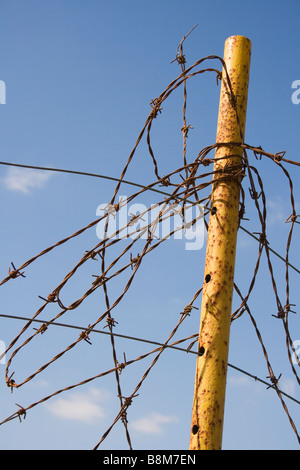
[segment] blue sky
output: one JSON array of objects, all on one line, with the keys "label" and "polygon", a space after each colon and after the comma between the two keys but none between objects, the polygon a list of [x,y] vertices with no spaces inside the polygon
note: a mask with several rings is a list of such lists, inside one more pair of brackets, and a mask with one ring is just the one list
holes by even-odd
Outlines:
[{"label": "blue sky", "polygon": [[[299,63],[300,5],[298,1],[214,1],[210,2],[166,0],[140,1],[65,0],[39,1],[2,0],[0,4],[0,79],[6,84],[6,104],[1,106],[1,161],[32,165],[64,168],[119,177],[138,136],[151,109],[149,105],[181,71],[173,60],[182,37],[199,24],[183,45],[188,66],[204,56],[214,54],[222,57],[226,38],[236,34],[246,36],[252,41],[252,52],[245,141],[273,153],[285,150],[289,159],[299,161],[299,138],[300,106],[292,103],[292,82],[300,80]],[[0,166],[1,260],[1,279],[5,278],[11,262],[18,266],[50,245],[96,219],[97,206],[110,202],[115,186],[112,181],[58,173],[32,172]],[[130,290],[113,315],[118,322],[115,332],[164,342],[177,322],[180,313],[203,282],[205,248],[197,251],[186,250],[184,240],[169,240],[147,258]],[[63,394],[30,410],[22,423],[17,419],[0,427],[2,449],[90,449],[97,443],[119,410],[115,378],[111,375]],[[134,449],[188,449],[196,356],[167,349],[150,373],[128,411],[129,426]],[[298,449],[298,442],[276,394],[251,378],[229,368],[223,441],[223,449]],[[27,384],[11,393],[4,383],[4,365],[0,364],[1,421],[16,410],[16,403],[26,406],[59,389],[109,369],[113,365],[109,337],[91,333],[92,346],[83,342]],[[2,285],[0,313],[31,317],[41,304],[40,296],[46,297],[88,249],[99,241],[95,226],[83,235],[34,262],[26,271],[26,276]],[[264,255],[250,305],[263,337],[275,374],[282,374],[279,387],[299,400],[299,388],[288,362],[282,324],[271,315],[278,313]],[[219,95],[214,75],[204,75],[188,81],[187,119],[193,128],[188,137],[188,160],[192,161],[199,150],[215,141]],[[182,91],[180,87],[164,102],[163,111],[153,123],[152,142],[161,175],[182,166]],[[284,256],[289,225],[284,222],[291,213],[287,180],[277,166],[264,158],[258,162],[251,156],[263,178],[268,210],[268,240],[273,248]],[[53,326],[16,355],[10,370],[20,382],[78,337],[78,331]],[[269,375],[261,348],[249,318],[245,315],[232,323],[229,362],[263,379]],[[245,293],[253,274],[258,244],[244,232],[239,232],[235,281]],[[97,291],[81,308],[61,318],[62,323],[86,326],[100,316],[104,309],[103,295]],[[144,138],[125,178],[145,185],[156,180]],[[64,299],[70,303],[87,288],[100,265],[95,262],[78,274],[66,288]],[[151,358],[126,368],[120,375],[124,396],[129,396],[152,360]],[[152,349],[151,345],[117,338],[118,356],[132,359]],[[117,425],[102,444],[101,449],[128,449],[123,426]],[[24,325],[24,321],[1,318],[1,341],[8,345]],[[175,339],[198,333],[199,310],[193,310]],[[285,264],[272,255],[280,296],[285,299]],[[248,196],[245,226],[251,232],[260,231],[252,200]],[[299,314],[298,274],[290,269],[291,300]],[[294,180],[296,208],[300,207],[298,167],[286,165]],[[299,270],[298,228],[296,224],[290,259]],[[300,340],[299,315],[291,315],[289,325],[294,340]],[[299,405],[285,398],[289,411],[297,426],[300,421]],[[115,298],[124,284],[123,277],[112,286],[111,297]],[[137,190],[123,184],[119,195],[128,196]],[[149,193],[142,203],[153,204],[162,198]],[[244,188],[248,195],[248,180]]]}]

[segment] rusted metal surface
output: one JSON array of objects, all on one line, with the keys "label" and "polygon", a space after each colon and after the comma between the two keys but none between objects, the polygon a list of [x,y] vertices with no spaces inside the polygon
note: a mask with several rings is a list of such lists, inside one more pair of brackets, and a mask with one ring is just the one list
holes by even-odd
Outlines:
[{"label": "rusted metal surface", "polygon": [[[197,359],[190,443],[190,450],[221,450],[225,396],[230,327],[237,233],[239,216],[240,184],[242,177],[242,148],[233,145],[217,147],[214,168],[216,181],[212,188],[211,211],[208,233],[202,304],[199,337],[199,355]],[[224,59],[228,74],[223,68],[217,135],[217,143],[242,142],[245,128],[251,47],[250,39],[240,36],[234,36],[227,39],[225,44]],[[228,177],[217,182],[221,173]]]}]

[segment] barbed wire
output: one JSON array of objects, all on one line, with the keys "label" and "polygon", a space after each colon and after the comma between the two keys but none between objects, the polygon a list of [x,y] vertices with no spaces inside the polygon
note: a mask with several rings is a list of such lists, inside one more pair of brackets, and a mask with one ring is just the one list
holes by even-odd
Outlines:
[{"label": "barbed wire", "polygon": [[[198,355],[198,351],[194,351],[192,348],[198,340],[198,333],[197,333],[186,338],[181,339],[171,344],[167,344],[156,341],[138,337],[95,329],[88,332],[93,333],[111,336],[130,340],[164,347],[165,348],[170,349],[194,355]],[[14,319],[18,320],[35,322],[44,325],[44,332],[46,327],[48,327],[46,319],[36,319],[32,320],[31,318],[17,315],[0,314],[0,318]],[[270,387],[270,384],[258,376],[253,374],[230,363],[228,363],[228,367],[236,370],[252,378],[256,381],[268,386],[268,389],[272,389],[275,390],[273,386]],[[76,329],[82,331],[89,329],[82,326],[53,322],[52,321],[51,326],[57,326],[65,328]],[[280,393],[296,403],[300,405],[300,401],[282,390],[280,390]],[[187,348],[178,347],[177,344],[187,341],[193,340]]]},{"label": "barbed wire", "polygon": [[[112,316],[117,306],[122,302],[132,285],[145,257],[157,249],[173,235],[195,225],[200,217],[208,227],[206,216],[215,216],[215,209],[211,203],[211,190],[213,186],[222,182],[235,181],[240,189],[239,229],[244,218],[246,195],[244,180],[249,179],[249,194],[257,213],[259,222],[258,237],[253,237],[259,242],[257,258],[247,293],[243,295],[236,284],[235,290],[242,303],[232,314],[232,322],[247,312],[261,346],[269,375],[269,387],[275,390],[299,443],[300,439],[296,426],[283,399],[283,394],[278,385],[280,376],[275,375],[259,328],[249,306],[249,300],[255,285],[263,253],[265,253],[276,305],[274,316],[282,322],[288,359],[293,374],[299,384],[300,380],[292,359],[296,357],[298,366],[300,365],[293,343],[289,325],[289,314],[293,313],[290,295],[289,268],[299,272],[290,262],[290,249],[297,219],[292,178],[283,163],[299,166],[298,162],[285,159],[285,151],[272,154],[259,147],[247,145],[241,132],[241,142],[214,143],[201,149],[191,163],[187,163],[187,137],[191,126],[186,120],[187,100],[187,81],[205,73],[214,73],[218,82],[225,79],[228,86],[228,99],[235,112],[238,125],[237,98],[233,92],[225,61],[217,55],[206,56],[187,68],[183,45],[186,35],[178,46],[176,59],[181,68],[181,74],[169,84],[161,94],[150,102],[151,110],[121,173],[120,178],[116,178],[84,172],[1,162],[0,164],[62,172],[110,179],[117,182],[110,202],[103,211],[103,215],[69,236],[48,247],[18,267],[11,263],[8,275],[0,282],[0,286],[14,279],[25,276],[25,271],[34,261],[102,222],[104,229],[103,239],[85,252],[57,286],[45,297],[40,296],[43,303],[29,319],[7,348],[5,354],[10,352],[5,371],[6,384],[12,391],[25,385],[74,348],[82,341],[90,343],[89,336],[101,322],[105,321],[111,341],[111,350],[114,367],[57,391],[26,407],[18,406],[19,410],[2,421],[1,425],[16,418],[24,418],[29,410],[57,395],[110,374],[115,375],[119,410],[111,425],[102,435],[94,449],[98,448],[119,421],[123,423],[128,446],[132,450],[132,442],[128,426],[128,410],[151,371],[167,348],[193,338],[192,346],[198,338],[193,335],[178,341],[170,342],[192,310],[197,308],[194,304],[203,289],[197,290],[192,299],[184,308],[178,321],[172,329],[166,341],[153,350],[130,361],[119,362],[116,346],[117,334],[113,333],[118,321]],[[11,372],[12,361],[23,349],[37,337],[43,335],[48,328],[67,312],[78,309],[93,292],[103,290],[105,309],[95,321],[82,329],[79,337],[26,377],[17,380],[15,372]],[[270,247],[267,236],[267,199],[261,174],[250,160],[249,151],[256,161],[266,156],[280,169],[287,180],[290,191],[291,213],[286,220],[290,227],[286,243],[285,258]],[[179,86],[183,86],[182,130],[183,148],[183,165],[162,177],[151,143],[151,131],[153,122],[163,111],[162,105]],[[156,204],[160,212],[148,222],[140,223],[149,215],[150,207],[140,214],[133,214],[127,224],[108,234],[109,224],[126,204],[121,200],[115,202],[122,183],[137,186],[139,190],[127,198],[126,205],[149,191],[165,196]],[[139,145],[145,137],[156,180],[147,186],[126,181],[125,176]],[[90,260],[100,260],[101,269],[84,292],[67,305],[63,299],[64,288],[73,276]],[[123,396],[121,374],[130,365],[147,357],[153,353],[155,357],[140,379],[130,395]],[[208,171],[210,165],[228,157],[210,158],[211,152],[221,147],[240,148],[243,152],[240,164],[230,164]],[[286,292],[284,302],[280,297],[271,259],[270,252],[276,253],[285,264],[285,280]],[[35,322],[39,321],[38,316],[54,303],[59,311],[32,333],[28,329]],[[121,276],[127,274],[124,288],[113,299],[109,287],[113,279]],[[181,223],[160,237],[156,237],[157,229],[164,221],[179,218]],[[190,222],[186,218],[188,204],[203,208]],[[120,240],[128,240],[136,235],[116,254],[111,262],[107,262],[107,254],[118,249]],[[223,72],[213,67],[198,68],[209,61],[216,61],[221,65]],[[16,343],[28,332],[28,336],[15,348]],[[170,192],[161,191],[158,187],[170,187]],[[135,248],[142,245],[142,249]]]},{"label": "barbed wire", "polygon": [[[121,182],[130,185],[142,188],[146,191],[150,191],[167,196],[172,197],[172,195],[168,192],[160,190],[154,187],[157,183],[156,181],[151,185],[145,185],[135,182],[113,177],[112,176],[67,169],[48,167],[8,162],[0,161],[0,165],[3,165],[38,170],[56,172],[60,172],[84,176],[87,176]],[[19,268],[21,270],[26,267],[38,257],[49,252],[54,248],[68,241],[72,238],[80,234],[86,229],[90,228],[90,224],[86,228],[81,231],[77,232],[70,237],[64,239],[50,247],[45,251],[41,253],[36,257],[33,258]],[[272,248],[269,243],[269,251],[271,252],[299,274],[300,274],[300,269],[296,267],[288,261],[277,251]],[[239,228],[258,242],[260,243],[260,239],[240,224]],[[270,157],[274,160],[276,160],[276,154],[271,154],[263,151],[262,156],[266,155]],[[245,149],[251,149],[254,151],[261,151],[260,149],[256,149],[250,146],[245,144]],[[194,201],[187,199],[186,202],[192,205],[197,205]],[[181,197],[177,196],[178,203],[184,201]],[[292,163],[298,163],[285,159],[284,161]],[[10,278],[8,277],[1,282],[4,283]],[[98,218],[96,223],[100,221]],[[209,212],[209,207],[206,208]]]}]

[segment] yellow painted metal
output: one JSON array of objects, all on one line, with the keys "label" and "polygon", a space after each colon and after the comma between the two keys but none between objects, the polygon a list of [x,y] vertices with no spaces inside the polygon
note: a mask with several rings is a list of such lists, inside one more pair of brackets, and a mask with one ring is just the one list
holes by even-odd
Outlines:
[{"label": "yellow painted metal", "polygon": [[[215,155],[215,179],[225,177],[219,182],[215,181],[212,188],[211,209],[208,232],[198,349],[199,354],[197,358],[190,439],[190,450],[222,450],[222,441],[225,397],[230,329],[237,233],[238,227],[241,174],[237,175],[241,167],[242,151],[240,147],[230,145],[217,148]],[[232,96],[225,71],[223,66],[217,134],[216,142],[220,143],[233,142],[242,142],[245,128],[251,49],[251,41],[243,36],[232,36],[225,41],[224,59],[235,98]]]}]

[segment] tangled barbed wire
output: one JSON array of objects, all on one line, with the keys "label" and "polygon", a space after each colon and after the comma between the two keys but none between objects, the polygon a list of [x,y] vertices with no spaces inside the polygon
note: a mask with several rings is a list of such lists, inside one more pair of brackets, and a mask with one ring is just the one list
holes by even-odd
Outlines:
[{"label": "tangled barbed wire", "polygon": [[[17,418],[21,421],[30,409],[60,394],[110,374],[115,374],[119,410],[112,423],[93,448],[97,450],[119,420],[123,423],[129,449],[133,448],[128,425],[128,409],[139,392],[143,383],[167,347],[189,341],[189,349],[198,339],[197,333],[173,342],[173,337],[192,310],[198,308],[194,305],[203,288],[198,289],[180,313],[179,321],[171,328],[169,336],[162,345],[132,360],[119,361],[114,332],[117,322],[113,315],[116,308],[126,296],[143,264],[145,257],[158,248],[171,236],[194,225],[200,217],[208,227],[207,218],[215,210],[211,205],[211,189],[213,184],[234,179],[240,187],[239,227],[243,229],[241,224],[244,219],[246,199],[245,181],[249,182],[249,193],[259,218],[260,227],[256,233],[259,242],[256,264],[250,279],[247,293],[243,294],[235,283],[235,290],[241,302],[239,306],[232,314],[232,322],[246,313],[251,320],[261,346],[269,374],[270,386],[275,389],[299,443],[300,439],[296,426],[289,412],[278,383],[280,377],[275,375],[259,328],[249,306],[249,300],[255,284],[263,253],[266,257],[277,309],[273,314],[282,324],[285,337],[287,354],[292,371],[299,385],[300,380],[292,357],[296,357],[289,322],[290,313],[294,313],[290,297],[289,274],[291,267],[289,256],[293,234],[299,217],[296,212],[292,178],[284,164],[300,166],[299,162],[286,159],[285,152],[270,153],[260,147],[248,145],[244,142],[214,143],[201,149],[191,163],[187,162],[187,137],[192,126],[186,121],[187,97],[187,81],[204,73],[214,73],[218,83],[222,78],[222,71],[212,67],[198,68],[209,62],[214,61],[219,63],[229,85],[229,101],[236,110],[236,98],[233,92],[224,60],[216,55],[206,56],[187,68],[182,44],[188,35],[179,44],[175,60],[181,66],[181,72],[151,104],[151,110],[131,152],[116,185],[110,201],[104,209],[102,215],[74,233],[50,246],[17,267],[12,263],[7,275],[0,283],[2,285],[17,278],[25,276],[30,265],[40,258],[101,223],[103,227],[103,239],[80,255],[77,262],[56,287],[45,297],[40,297],[43,302],[6,349],[6,354],[10,353],[5,369],[5,381],[11,392],[27,384],[83,341],[91,343],[89,336],[99,324],[105,322],[109,332],[114,366],[95,375],[63,388],[27,406],[18,405],[17,411],[2,421],[0,425]],[[97,290],[104,294],[105,309],[97,319],[80,332],[79,337],[26,377],[17,379],[17,374],[11,371],[13,360],[31,342],[42,335],[66,313],[77,309]],[[254,162],[264,157],[271,160],[282,172],[289,186],[291,213],[286,220],[290,227],[286,243],[285,264],[286,295],[284,301],[280,298],[270,254],[271,250],[267,236],[267,199],[262,178]],[[151,132],[153,121],[162,113],[164,102],[179,86],[183,86],[183,99],[182,118],[183,162],[181,166],[165,175],[160,175],[159,165],[151,144]],[[117,198],[129,166],[132,162],[138,147],[145,136],[156,179],[150,185],[142,186],[124,201]],[[127,224],[109,233],[110,223],[127,203],[134,201],[147,192],[155,192],[165,197],[157,203],[158,210],[155,217],[148,218],[150,207],[140,214],[132,214]],[[68,305],[63,298],[64,288],[74,275],[91,260],[100,260],[101,271],[90,280],[89,288]],[[130,365],[152,355],[154,359],[145,371],[129,396],[123,396],[121,376]],[[214,158],[211,154],[215,149],[225,147],[241,147],[243,153],[241,164],[228,166],[220,169],[210,167],[223,157]],[[55,304],[59,312],[32,332],[29,328],[49,306]],[[110,293],[110,282],[122,274],[127,274],[124,289],[112,299]],[[157,228],[167,219],[181,220],[180,224],[157,238]],[[185,217],[189,206],[202,206],[203,210],[190,220]],[[121,246],[120,251],[111,262],[107,262],[107,254]],[[124,249],[119,240],[128,241]],[[136,245],[142,247],[137,253]]]}]

